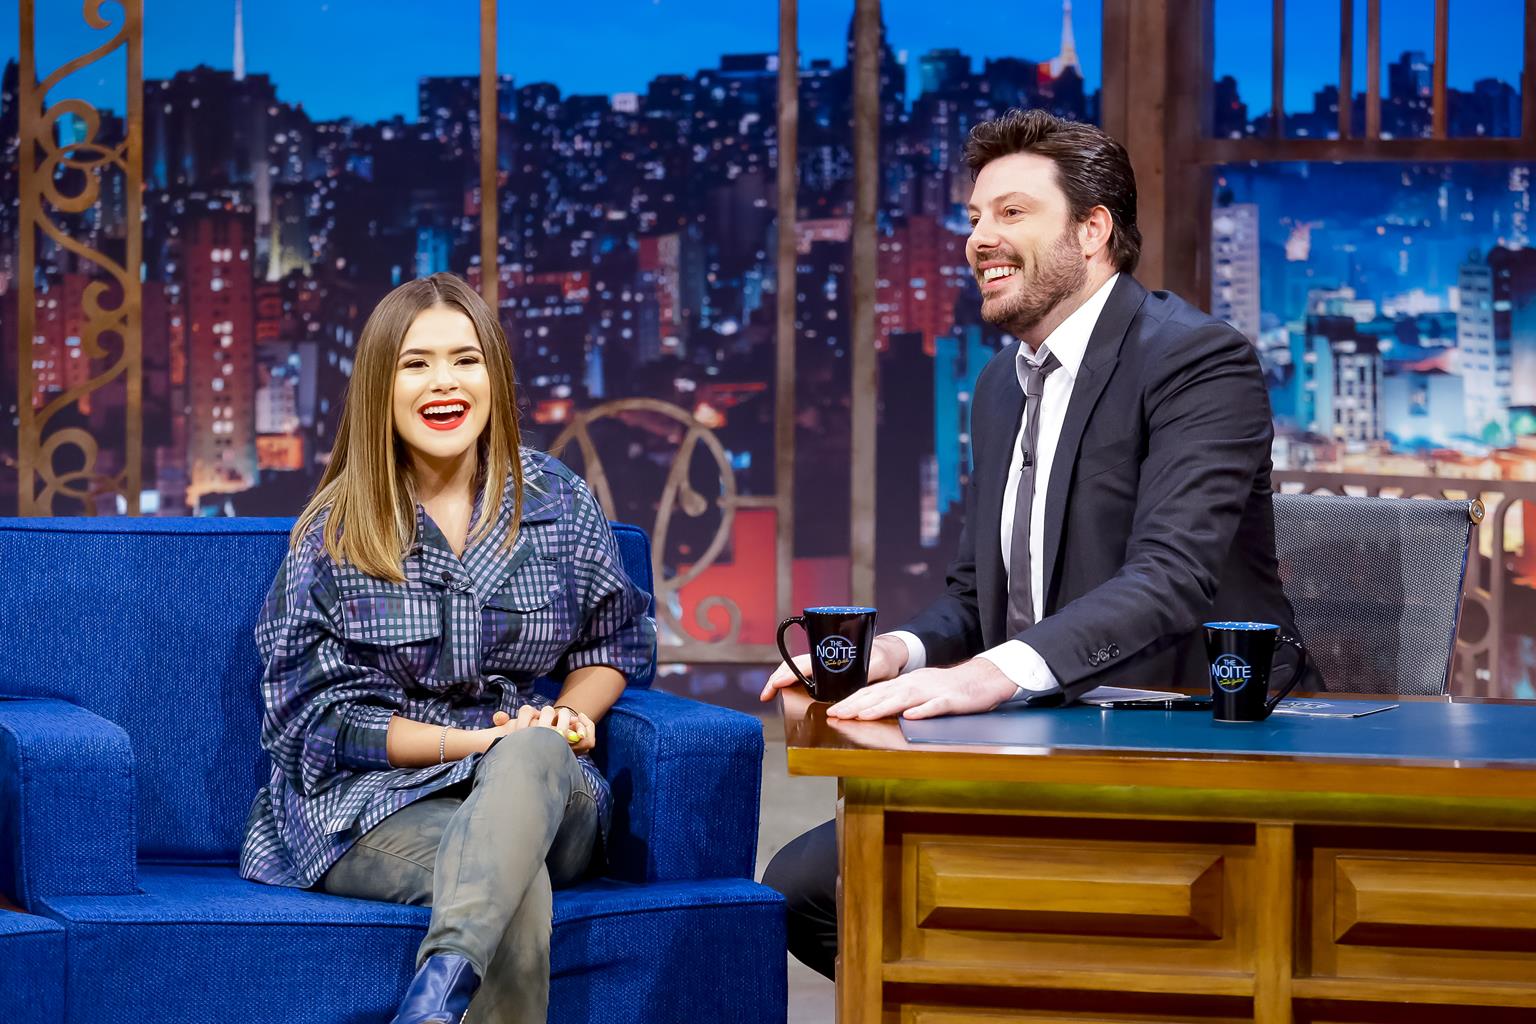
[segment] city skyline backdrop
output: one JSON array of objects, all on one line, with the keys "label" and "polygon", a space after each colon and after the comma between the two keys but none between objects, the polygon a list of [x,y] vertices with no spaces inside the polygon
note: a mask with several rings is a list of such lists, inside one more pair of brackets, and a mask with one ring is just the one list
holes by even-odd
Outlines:
[{"label": "city skyline backdrop", "polygon": [[[414,77],[475,75],[478,65],[478,4],[473,0],[441,0],[438,17],[423,19],[412,0],[295,0],[281,4],[249,4],[244,16],[247,68],[282,83],[279,99],[304,106],[314,120],[354,119],[371,123],[414,114]],[[658,75],[696,71],[703,53],[777,52],[777,4],[732,7],[704,0],[652,0],[583,5],[592,16],[573,21],[559,5],[502,2],[498,9],[498,71],[521,83],[551,82],[570,95],[607,95],[635,91]],[[896,46],[908,69],[908,95],[916,95],[919,53],[938,48],[958,48],[976,59],[1053,51],[1059,35],[1061,0],[1028,0],[1015,6],[1008,33],[996,33],[990,20],[918,0],[885,0],[881,8],[892,40],[924,40],[922,47]],[[145,78],[167,78],[198,65],[231,70],[234,0],[152,0],[145,13]],[[1480,78],[1520,82],[1523,0],[1481,0],[1474,27],[1466,5],[1452,5],[1448,41],[1448,85],[1469,91]],[[1214,78],[1232,74],[1256,114],[1268,108],[1272,22],[1268,7],[1243,0],[1214,0]],[[1340,0],[1291,0],[1287,5],[1285,110],[1307,110],[1317,89],[1338,82],[1337,44],[1308,45],[1319,33],[1336,40]],[[1434,0],[1394,0],[1382,18],[1382,82],[1387,64],[1403,51],[1432,51]],[[39,68],[48,70],[100,41],[69,2],[38,11]],[[802,61],[840,58],[853,5],[801,4],[799,34]],[[1072,9],[1086,88],[1096,90],[1101,82],[1101,0],[1077,0]],[[122,110],[122,75],[108,62],[70,80],[73,91],[92,103]],[[1364,4],[1356,4],[1356,89],[1365,84]],[[0,62],[18,52],[16,18],[0,17]],[[315,31],[295,37],[292,25],[301,19]],[[1507,33],[1475,32],[1484,25],[1509,25]],[[349,38],[344,49],[329,45],[339,33]],[[174,24],[175,33],[157,32],[157,23]]]},{"label": "city skyline backdrop", "polygon": [[[324,464],[361,319],[394,283],[442,269],[479,281],[478,75],[426,73],[433,65],[378,59],[415,97],[399,122],[335,121],[262,62],[249,4],[243,77],[233,73],[233,22],[223,22],[227,59],[145,73],[144,376],[146,513],[293,514]],[[662,402],[711,429],[738,494],[772,494],[775,307],[776,18],[770,9],[752,35],[693,34],[681,68],[600,96],[503,68],[498,100],[499,311],[513,350],[531,444],[549,445],[582,409],[627,398]],[[1272,165],[1217,169],[1213,296],[1199,297],[1255,341],[1271,383],[1279,468],[1536,480],[1536,420],[1513,376],[1536,354],[1536,327],[1509,309],[1533,309],[1530,165]],[[1035,106],[1097,122],[1099,6],[1078,3],[1026,49],[973,53],[943,18],[898,27],[901,5],[889,3],[882,61],[876,337],[880,370],[876,571],[882,614],[898,619],[941,588],[969,470],[968,399],[980,368],[1006,339],[977,319],[978,294],[963,255],[968,178],[959,156],[969,126],[1010,106]],[[845,19],[802,47],[796,287],[795,602],[849,597],[851,80]],[[707,513],[676,517],[658,544],[667,577],[700,571],[669,598],[666,635],[767,644],[774,624],[772,509],[738,508],[716,562],[697,564],[726,519],[710,504],[725,483],[699,454],[688,473]],[[39,250],[34,407],[42,407],[85,378],[79,309],[94,269],[46,242]],[[629,413],[594,427],[596,451],[610,469],[615,517],[650,524],[680,433],[665,417]],[[1482,67],[1451,75],[1451,134],[1503,134],[1519,122],[1519,70]],[[1383,44],[1383,129],[1398,135],[1427,134],[1429,69],[1422,52]],[[1266,18],[1258,93],[1219,80],[1232,29],[1217,24],[1217,134],[1264,134],[1268,96]],[[15,410],[15,250],[0,252],[0,406]],[[63,221],[69,232],[108,253],[122,244],[122,192],[109,178],[98,210]],[[108,436],[124,399],[105,388],[52,421]],[[1324,80],[1287,119],[1287,134],[1323,132],[1337,119]],[[1529,613],[1536,591],[1536,550],[1516,551],[1510,607]],[[1536,634],[1511,633],[1509,689],[1532,687]],[[15,147],[15,65],[0,89],[0,145]],[[14,507],[16,475],[3,470],[16,425],[0,421],[0,500]],[[0,174],[0,230],[15,222],[14,155]],[[670,1],[615,6],[636,17],[691,9]],[[444,44],[441,25],[410,41],[423,62]],[[283,5],[289,24],[321,6],[345,14],[346,2]],[[473,48],[473,4],[462,19],[437,17]],[[332,69],[336,110],[347,103],[346,75]],[[1386,18],[1385,41],[1421,35]],[[123,456],[106,447],[101,467],[114,472]]]}]

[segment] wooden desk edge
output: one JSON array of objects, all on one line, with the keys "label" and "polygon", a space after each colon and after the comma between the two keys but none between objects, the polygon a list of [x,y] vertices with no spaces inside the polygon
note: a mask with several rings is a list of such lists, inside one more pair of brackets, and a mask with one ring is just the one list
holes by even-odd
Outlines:
[{"label": "wooden desk edge", "polygon": [[[825,717],[825,705],[815,705],[801,687],[780,692],[789,774],[899,780],[1149,787],[1203,790],[1256,790],[1357,795],[1536,801],[1536,763],[1419,761],[1391,758],[1186,752],[1128,751],[908,743],[895,719],[831,724]],[[1430,700],[1443,703],[1442,698],[1393,697],[1397,700]],[[836,745],[820,745],[821,738],[837,740]],[[810,729],[822,734],[804,741]]]}]

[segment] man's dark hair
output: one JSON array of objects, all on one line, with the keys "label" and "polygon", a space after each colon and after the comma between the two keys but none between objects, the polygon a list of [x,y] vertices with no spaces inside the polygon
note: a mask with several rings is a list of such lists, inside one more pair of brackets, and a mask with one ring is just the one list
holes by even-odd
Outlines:
[{"label": "man's dark hair", "polygon": [[1059,118],[1044,111],[1013,109],[998,117],[973,126],[965,148],[965,160],[974,178],[991,161],[1016,153],[1033,153],[1049,158],[1056,164],[1058,182],[1068,201],[1073,221],[1084,221],[1094,206],[1102,205],[1109,211],[1114,226],[1107,247],[1119,271],[1133,272],[1140,258],[1141,236],[1136,221],[1137,194],[1134,173],[1124,147],[1096,126]]}]

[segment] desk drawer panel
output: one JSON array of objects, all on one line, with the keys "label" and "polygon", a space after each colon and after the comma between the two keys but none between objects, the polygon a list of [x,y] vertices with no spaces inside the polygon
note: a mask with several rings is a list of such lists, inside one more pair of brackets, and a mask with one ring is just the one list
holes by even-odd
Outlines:
[{"label": "desk drawer panel", "polygon": [[1485,1001],[1474,1004],[1459,1004],[1452,1002],[1427,1003],[1350,1001],[1346,1002],[1316,1002],[1301,1000],[1294,1005],[1293,1024],[1461,1024],[1530,1024],[1536,1014],[1529,1006],[1494,1006]]},{"label": "desk drawer panel", "polygon": [[1220,851],[1139,851],[1134,857],[1121,850],[1109,858],[1101,848],[1031,844],[1017,841],[984,842],[928,838],[913,841],[917,867],[917,923],[919,927],[1014,932],[1217,939],[1223,933],[1224,861]]},{"label": "desk drawer panel", "polygon": [[1335,893],[1333,932],[1336,943],[1359,945],[1440,947],[1453,949],[1536,950],[1536,865],[1458,858],[1431,861],[1348,855],[1334,859]]},{"label": "desk drawer panel", "polygon": [[1307,897],[1299,944],[1310,956],[1310,975],[1321,978],[1370,978],[1456,982],[1528,981],[1536,977],[1536,834],[1398,829],[1316,829],[1298,831],[1297,856]]},{"label": "desk drawer panel", "polygon": [[1014,1010],[983,1010],[964,1008],[919,1007],[907,1006],[896,1019],[901,1024],[1239,1024],[1239,1018],[1194,1016],[1182,1014],[1130,1015],[1117,1013],[1112,1016],[1065,1011],[1058,1013],[1046,1011]]},{"label": "desk drawer panel", "polygon": [[1194,995],[1151,997],[1104,991],[1049,991],[1018,989],[1003,990],[950,992],[952,999],[936,999],[930,994],[909,993],[913,997],[904,1001],[900,994],[884,1005],[883,1024],[1242,1024],[1254,1020],[1250,1002],[1212,999]]},{"label": "desk drawer panel", "polygon": [[1253,827],[1191,822],[1095,821],[1035,817],[896,813],[886,819],[887,869],[904,875],[899,932],[887,936],[897,960],[928,964],[1013,965],[1080,970],[1089,965],[1101,970],[1243,972],[1251,969],[1256,888]]}]

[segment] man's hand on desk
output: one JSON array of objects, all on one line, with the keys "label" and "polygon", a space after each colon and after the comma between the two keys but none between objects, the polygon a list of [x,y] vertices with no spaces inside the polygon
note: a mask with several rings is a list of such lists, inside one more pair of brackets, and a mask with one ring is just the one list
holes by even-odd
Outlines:
[{"label": "man's hand on desk", "polygon": [[828,709],[827,717],[865,720],[880,719],[904,713],[906,718],[915,719],[989,711],[1015,695],[1017,687],[993,662],[982,658],[975,658],[954,667],[920,669],[890,681],[869,685]]},{"label": "man's hand on desk", "polygon": [[[871,683],[895,678],[906,665],[908,655],[906,645],[899,638],[883,634],[877,637],[873,643],[868,677]],[[760,695],[760,700],[765,702],[771,700],[778,690],[799,682],[787,664],[781,663],[768,679]],[[807,654],[794,658],[794,665],[808,678],[811,673],[811,656]]]}]

